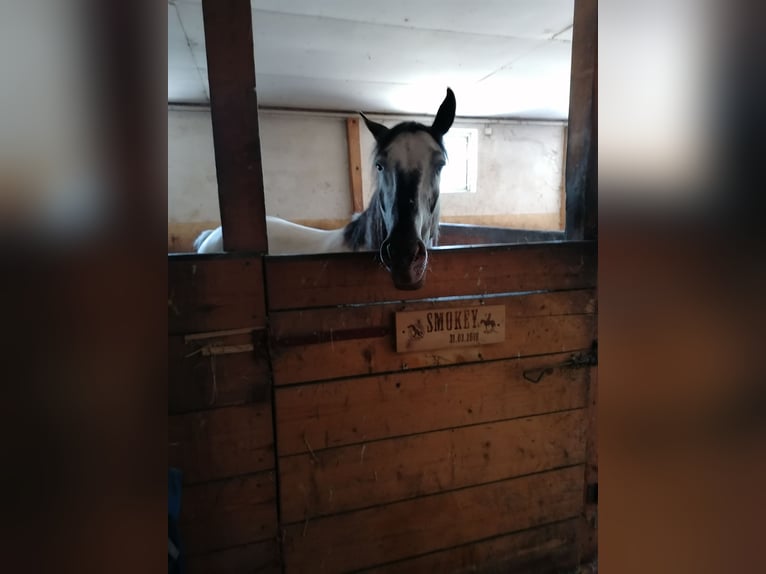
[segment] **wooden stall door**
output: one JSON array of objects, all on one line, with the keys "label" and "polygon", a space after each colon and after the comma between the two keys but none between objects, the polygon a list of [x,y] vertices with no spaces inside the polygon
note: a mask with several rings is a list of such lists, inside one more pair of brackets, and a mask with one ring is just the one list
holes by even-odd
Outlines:
[{"label": "wooden stall door", "polygon": [[[404,301],[369,254],[324,258],[308,257],[266,258],[270,346],[275,389],[275,416],[283,555],[285,572],[555,572],[578,566],[586,548],[585,509],[589,419],[589,387],[596,318],[594,243],[586,242],[435,251],[427,283],[417,300]],[[504,340],[493,344],[396,353],[396,312],[481,308],[492,305],[504,307]]]}]

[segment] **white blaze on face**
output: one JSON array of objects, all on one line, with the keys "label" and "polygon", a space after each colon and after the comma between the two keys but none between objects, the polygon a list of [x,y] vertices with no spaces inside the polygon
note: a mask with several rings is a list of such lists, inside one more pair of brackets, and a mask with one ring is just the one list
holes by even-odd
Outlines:
[{"label": "white blaze on face", "polygon": [[387,150],[387,162],[390,169],[399,169],[406,172],[419,171],[421,175],[419,180],[418,197],[418,207],[415,217],[414,225],[422,240],[428,245],[430,238],[430,230],[432,218],[438,215],[438,209],[433,215],[430,210],[431,201],[438,188],[439,180],[437,165],[434,161],[435,157],[442,157],[443,152],[432,136],[427,131],[400,134]]}]

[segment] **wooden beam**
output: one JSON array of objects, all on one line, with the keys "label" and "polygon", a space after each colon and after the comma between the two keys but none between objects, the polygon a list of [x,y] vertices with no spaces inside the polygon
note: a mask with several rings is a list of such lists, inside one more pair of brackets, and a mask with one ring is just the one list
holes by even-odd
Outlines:
[{"label": "wooden beam", "polygon": [[229,251],[267,252],[262,164],[260,145],[250,0],[202,0],[216,168],[221,220],[223,228],[224,250]]},{"label": "wooden beam", "polygon": [[568,145],[568,135],[569,131],[567,126],[564,126],[562,137],[563,137],[562,148],[563,156],[560,195],[560,201],[559,214],[558,229],[565,233],[566,230],[566,216],[567,212],[566,205],[566,169]]},{"label": "wooden beam", "polygon": [[353,213],[359,213],[364,211],[362,189],[361,162],[361,150],[359,128],[359,122],[357,118],[347,118],[346,123],[347,132],[348,152],[349,178],[352,202]]},{"label": "wooden beam", "polygon": [[573,32],[568,135],[566,159],[566,235],[568,239],[595,239],[597,232],[597,202],[596,171],[597,141],[594,124],[597,115],[595,93],[597,70],[596,60],[597,50],[597,0],[575,0]]},{"label": "wooden beam", "polygon": [[[421,299],[449,296],[516,292],[521,291],[583,288],[595,286],[596,276],[596,247],[594,242],[566,242],[562,243],[527,244],[478,247],[469,250],[437,249],[430,252],[428,278],[422,289],[414,291],[403,291],[395,289],[387,272],[382,268],[373,254],[366,252],[351,254],[329,254],[322,257],[304,256],[267,258],[265,264],[270,309],[275,310]],[[342,283],[337,281],[338,276],[344,278]]]}]

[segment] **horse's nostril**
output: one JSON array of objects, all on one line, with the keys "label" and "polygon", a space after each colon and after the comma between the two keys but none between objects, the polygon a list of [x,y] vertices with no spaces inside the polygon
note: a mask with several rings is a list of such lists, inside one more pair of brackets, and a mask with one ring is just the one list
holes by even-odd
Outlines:
[{"label": "horse's nostril", "polygon": [[422,241],[418,241],[415,253],[413,257],[413,262],[419,262],[423,260],[426,256],[427,252],[425,245]]}]

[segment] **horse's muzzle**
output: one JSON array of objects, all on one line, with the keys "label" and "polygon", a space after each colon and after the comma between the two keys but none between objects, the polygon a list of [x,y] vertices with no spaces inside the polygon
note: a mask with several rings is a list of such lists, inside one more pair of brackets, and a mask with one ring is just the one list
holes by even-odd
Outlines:
[{"label": "horse's muzzle", "polygon": [[423,242],[419,240],[404,249],[396,247],[394,243],[387,240],[383,244],[380,251],[382,260],[391,274],[395,288],[403,290],[415,290],[421,288],[424,282],[427,265],[427,250]]}]

